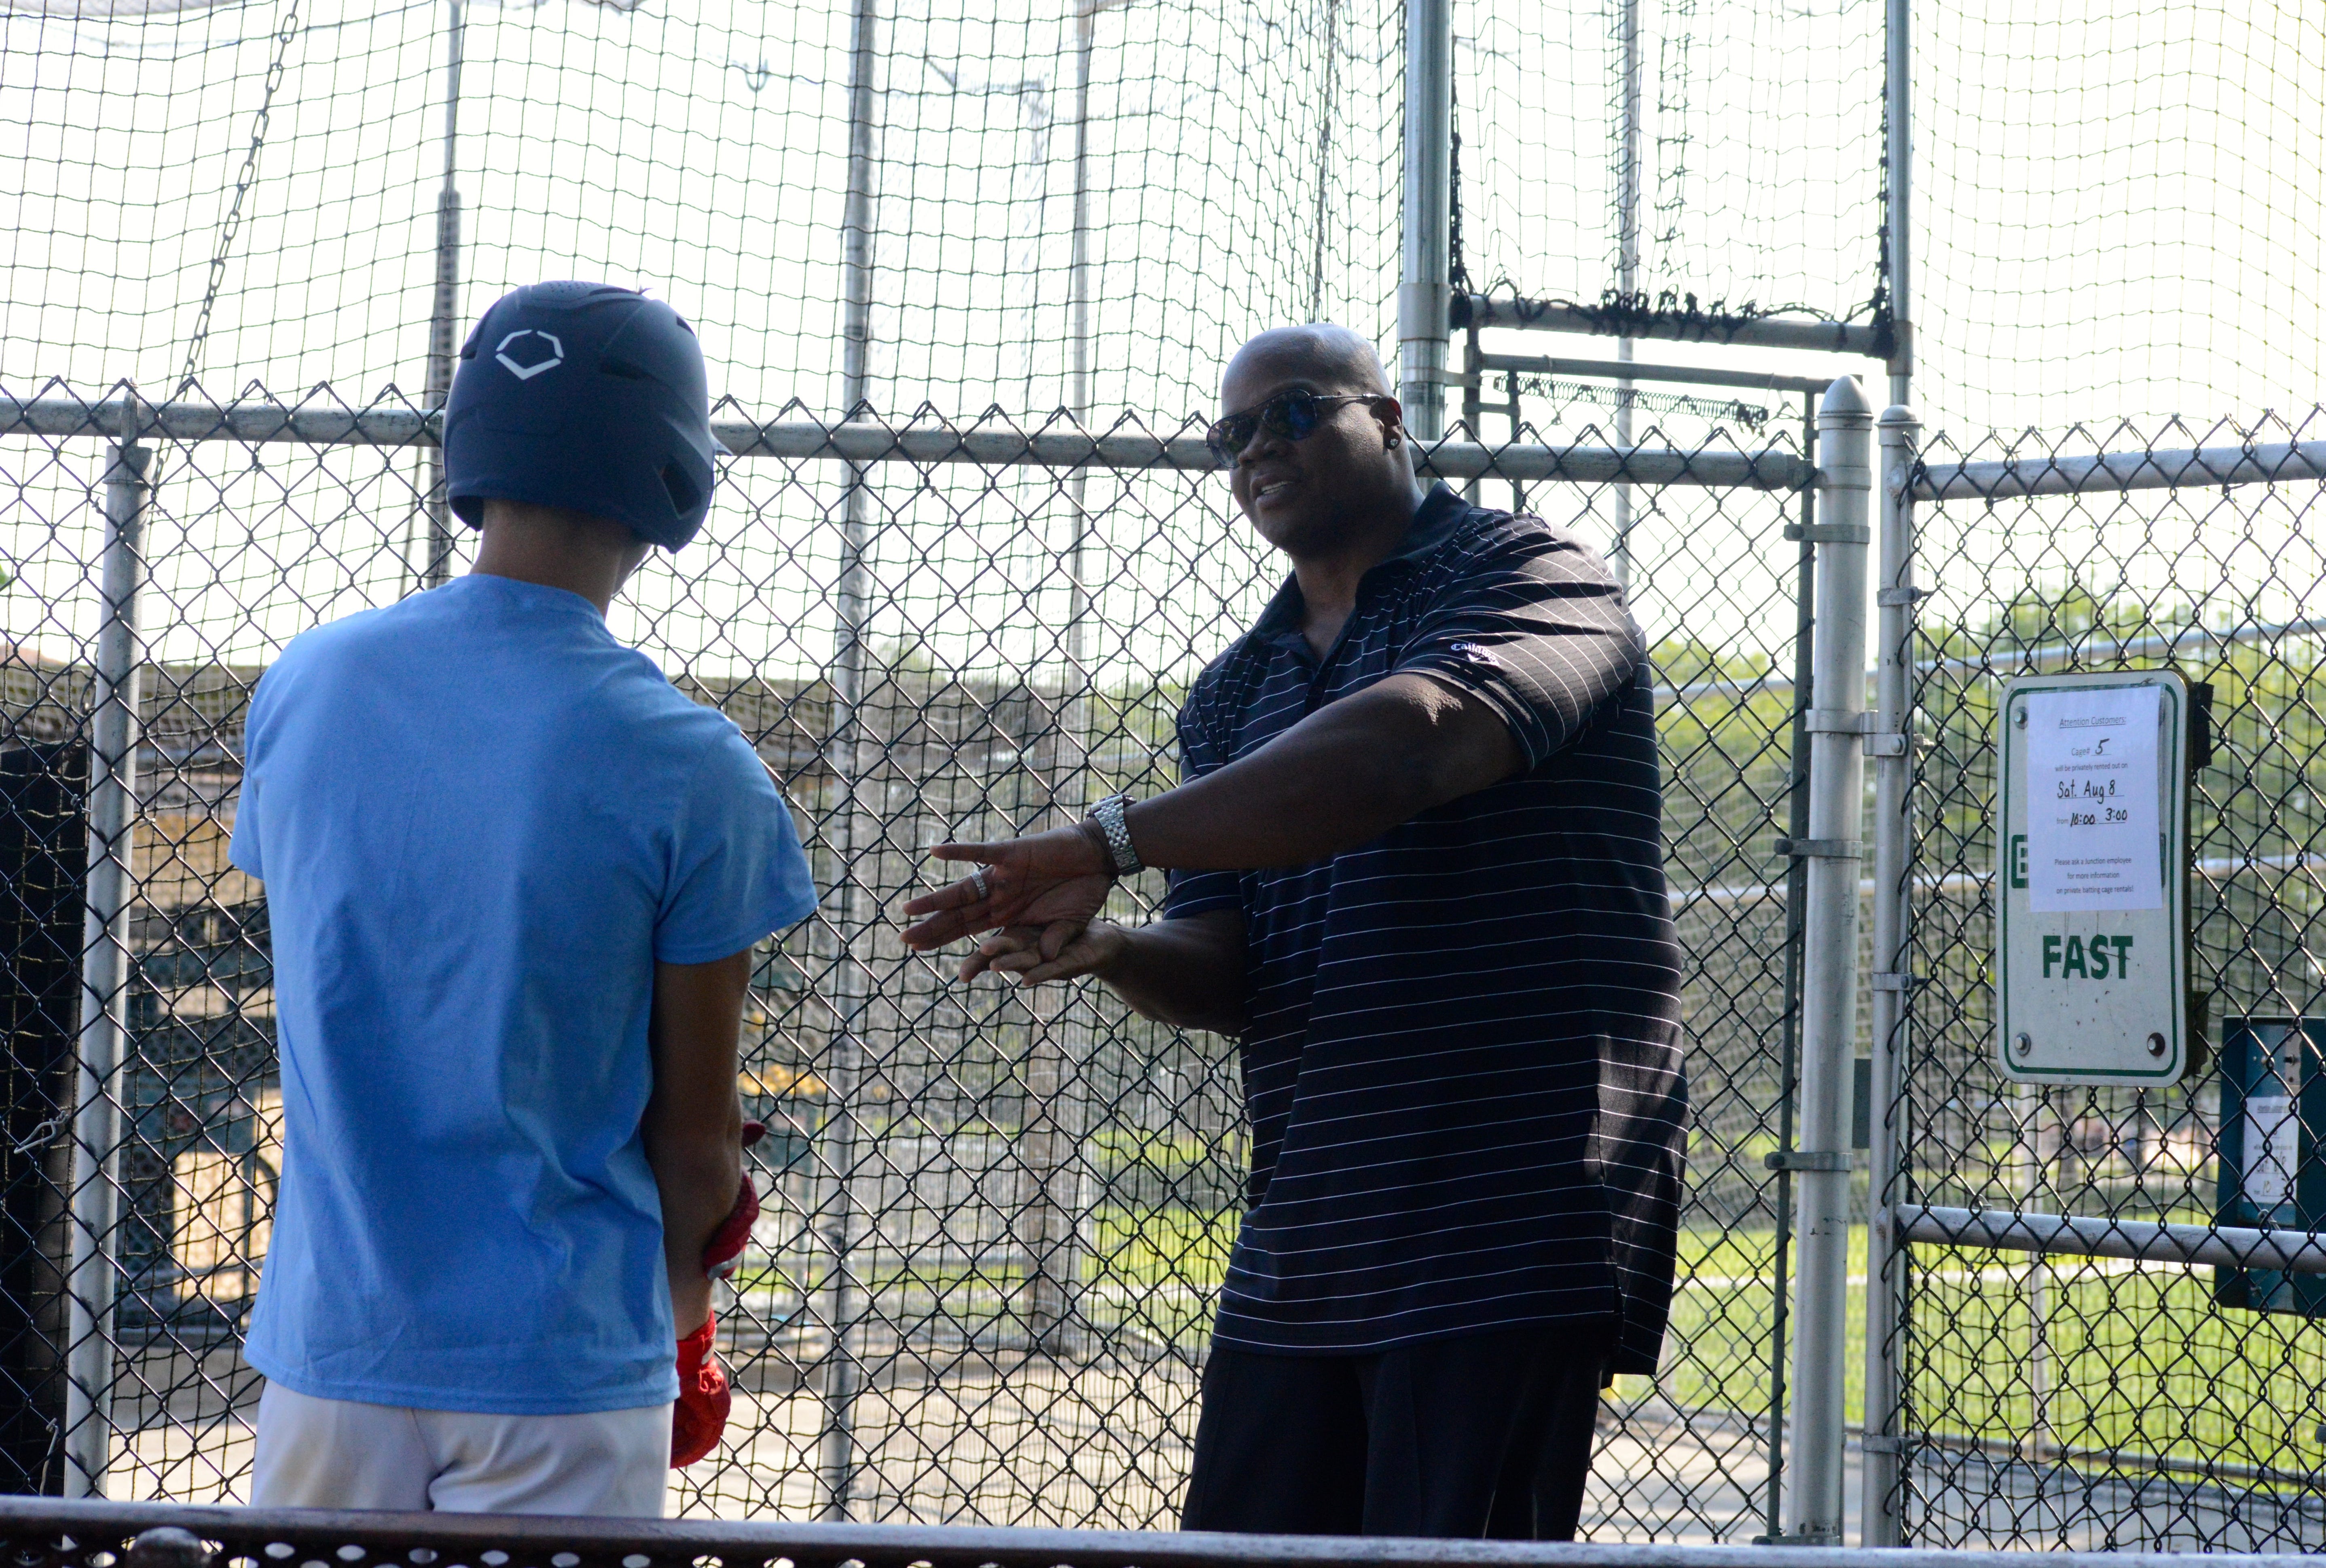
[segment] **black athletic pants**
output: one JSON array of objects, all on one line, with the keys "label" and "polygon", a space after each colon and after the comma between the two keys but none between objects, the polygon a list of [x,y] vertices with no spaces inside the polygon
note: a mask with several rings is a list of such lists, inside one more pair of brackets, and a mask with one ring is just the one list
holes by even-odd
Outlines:
[{"label": "black athletic pants", "polygon": [[1275,1533],[1571,1540],[1579,1517],[1613,1326],[1587,1322],[1548,1324],[1431,1341],[1364,1356],[1262,1354],[1214,1345],[1210,1353],[1183,1521],[1185,1529]]}]

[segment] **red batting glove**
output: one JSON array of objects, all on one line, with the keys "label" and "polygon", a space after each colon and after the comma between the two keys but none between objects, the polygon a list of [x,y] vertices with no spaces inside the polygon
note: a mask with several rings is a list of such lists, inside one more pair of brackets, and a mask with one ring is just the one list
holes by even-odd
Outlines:
[{"label": "red batting glove", "polygon": [[[712,1348],[716,1326],[715,1313],[695,1332],[677,1341],[675,1362],[680,1391],[673,1414],[672,1468],[683,1468],[700,1461],[715,1448],[731,1408],[731,1388],[726,1373]],[[707,1275],[714,1278],[730,1278],[737,1266],[760,1209],[756,1189],[747,1170],[741,1181],[736,1203],[705,1246],[702,1262]],[[741,1146],[747,1149],[765,1136],[765,1124],[748,1120],[742,1129]]]},{"label": "red batting glove", "polygon": [[684,1468],[705,1457],[716,1447],[731,1407],[731,1392],[727,1374],[712,1349],[716,1325],[715,1313],[697,1331],[677,1341],[677,1370],[680,1387],[673,1415],[671,1468]]},{"label": "red batting glove", "polygon": [[[701,1260],[706,1275],[714,1279],[731,1278],[750,1236],[752,1226],[759,1212],[759,1201],[748,1169],[742,1178],[735,1205],[704,1246]],[[763,1123],[753,1121],[744,1123],[742,1145],[747,1149],[764,1137],[766,1129]]]}]

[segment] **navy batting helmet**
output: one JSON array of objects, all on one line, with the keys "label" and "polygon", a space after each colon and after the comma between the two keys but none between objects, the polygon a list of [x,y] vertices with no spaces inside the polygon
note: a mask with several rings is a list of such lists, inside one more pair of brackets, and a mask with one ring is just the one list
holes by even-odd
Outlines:
[{"label": "navy batting helmet", "polygon": [[497,498],[569,509],[619,521],[642,537],[675,552],[693,538],[707,514],[714,477],[713,458],[724,451],[711,433],[704,357],[691,326],[667,305],[624,287],[569,281],[535,283],[507,293],[483,314],[461,351],[445,412],[444,459],[451,508],[471,526],[481,524],[483,500]]}]

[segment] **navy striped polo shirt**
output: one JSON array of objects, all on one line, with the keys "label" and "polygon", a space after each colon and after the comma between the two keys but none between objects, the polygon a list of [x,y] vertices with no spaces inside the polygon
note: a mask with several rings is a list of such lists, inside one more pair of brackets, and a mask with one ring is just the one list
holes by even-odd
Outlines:
[{"label": "navy striped polo shirt", "polygon": [[1178,721],[1183,766],[1192,778],[1251,753],[1324,704],[1400,672],[1421,672],[1485,700],[1508,721],[1524,770],[1321,863],[1250,871],[1173,873],[1166,918],[1237,909],[1245,919],[1248,1021],[1240,1049],[1253,1148],[1248,1205],[1228,1269],[1215,1329],[1218,1342],[1262,1352],[1364,1353],[1428,1339],[1561,1320],[1614,1320],[1614,1371],[1653,1372],[1670,1302],[1687,1111],[1678,1016],[1678,954],[1663,881],[1651,678],[1643,639],[1606,564],[1572,535],[1535,518],[1473,506],[1441,484],[1423,500],[1401,551],[1367,572],[1337,643],[1320,661],[1302,635],[1303,601],[1295,580],[1196,682]]}]

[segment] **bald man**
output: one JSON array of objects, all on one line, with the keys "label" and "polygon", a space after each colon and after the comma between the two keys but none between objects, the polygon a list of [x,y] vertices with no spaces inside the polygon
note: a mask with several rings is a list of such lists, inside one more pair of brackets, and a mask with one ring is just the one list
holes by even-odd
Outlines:
[{"label": "bald man", "polygon": [[[1197,680],[1178,721],[1185,783],[1149,800],[1109,799],[1079,825],[1000,843],[941,846],[938,856],[978,864],[971,877],[907,905],[916,948],[989,932],[961,973],[997,972],[1027,986],[1094,976],[1149,1019],[1237,1036],[1252,1137],[1249,1201],[1221,1295],[1182,1522],[1194,1530],[1571,1539],[1579,1518],[1600,1390],[1614,1372],[1653,1372],[1669,1303],[1687,1109],[1677,1017],[1678,957],[1664,891],[1651,677],[1643,639],[1606,564],[1568,532],[1420,486],[1401,414],[1370,343],[1342,329],[1312,325],[1261,334],[1229,365],[1211,438],[1244,516],[1292,568],[1269,608]],[[1149,865],[1170,871],[1163,919],[1130,929],[1095,918],[1114,880]]]}]

